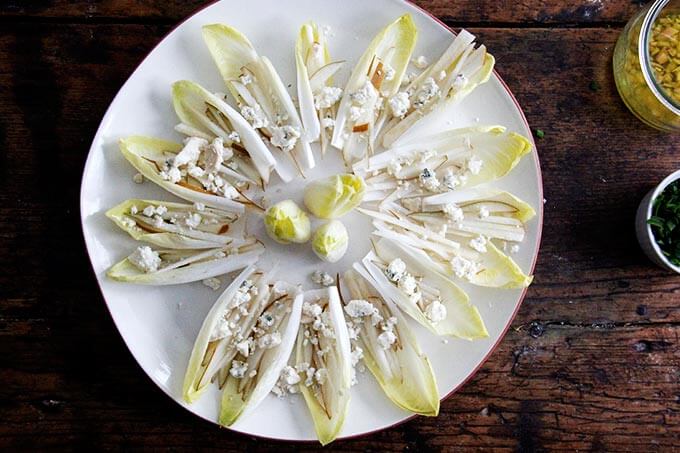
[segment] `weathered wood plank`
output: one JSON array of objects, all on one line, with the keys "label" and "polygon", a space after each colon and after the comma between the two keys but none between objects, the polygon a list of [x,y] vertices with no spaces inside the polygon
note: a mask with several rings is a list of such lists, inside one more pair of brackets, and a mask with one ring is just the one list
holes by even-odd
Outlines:
[{"label": "weathered wood plank", "polygon": [[[652,185],[677,166],[679,139],[657,133],[637,122],[618,99],[611,75],[610,58],[619,29],[473,29],[498,58],[498,69],[523,106],[529,122],[547,133],[539,145],[547,198],[544,237],[534,284],[507,337],[478,374],[458,393],[444,403],[438,419],[418,418],[389,431],[333,445],[346,451],[425,449],[442,451],[454,448],[524,450],[546,448],[644,451],[677,447],[680,433],[680,355],[678,351],[680,279],[653,267],[642,255],[635,242],[632,223],[637,202]],[[0,31],[0,229],[0,377],[0,448],[97,448],[239,448],[297,450],[301,447],[258,440],[216,429],[179,408],[152,385],[136,365],[115,330],[90,271],[79,230],[78,197],[81,170],[94,132],[110,100],[141,58],[169,28],[165,25],[109,25],[5,24]],[[588,88],[593,79],[602,87],[596,93]]]},{"label": "weathered wood plank", "polygon": [[[599,24],[625,23],[640,8],[644,1],[616,0],[581,0],[572,2],[532,0],[509,2],[490,0],[416,0],[415,3],[445,21],[457,24],[467,23],[486,24]],[[175,22],[180,21],[198,9],[210,3],[202,0],[178,1],[147,0],[143,1],[123,0],[99,1],[90,0],[37,2],[18,2],[14,0],[0,0],[0,17],[15,17],[24,18],[28,16],[47,19],[66,18],[77,20],[88,20],[117,19],[125,21],[152,21]]]}]

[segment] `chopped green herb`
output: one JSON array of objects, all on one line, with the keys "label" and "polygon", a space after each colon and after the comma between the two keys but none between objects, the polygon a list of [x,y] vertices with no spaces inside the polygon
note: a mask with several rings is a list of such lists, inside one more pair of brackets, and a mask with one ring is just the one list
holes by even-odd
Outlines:
[{"label": "chopped green herb", "polygon": [[540,139],[543,139],[545,135],[544,131],[540,129],[535,129],[534,132],[536,137]]},{"label": "chopped green herb", "polygon": [[680,228],[677,228],[680,223],[680,179],[672,183],[663,190],[656,198],[653,203],[653,215],[646,221],[651,227],[654,234],[654,238],[664,254],[672,264],[680,266]]},{"label": "chopped green herb", "polygon": [[589,85],[590,90],[594,92],[598,92],[601,88],[601,85],[596,81],[591,81]]}]

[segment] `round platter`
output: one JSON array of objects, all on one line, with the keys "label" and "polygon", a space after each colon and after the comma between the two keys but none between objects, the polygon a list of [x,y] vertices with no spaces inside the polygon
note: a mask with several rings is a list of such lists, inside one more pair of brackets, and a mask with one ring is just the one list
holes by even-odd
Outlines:
[{"label": "round platter", "polygon": [[[177,120],[172,107],[170,85],[178,79],[194,80],[212,91],[224,91],[223,83],[202,39],[201,26],[212,23],[228,23],[249,37],[261,55],[268,56],[295,97],[294,41],[301,23],[311,20],[331,28],[329,47],[333,58],[348,61],[335,80],[342,87],[355,63],[377,31],[401,15],[410,12],[418,28],[419,37],[414,56],[425,55],[431,62],[451,43],[453,33],[429,14],[406,2],[394,0],[295,1],[251,0],[245,9],[230,1],[221,1],[204,8],[174,29],[141,63],[112,102],[96,134],[84,170],[81,193],[82,228],[93,268],[112,317],[132,354],[154,383],[181,405],[204,419],[216,423],[219,403],[218,391],[213,385],[201,400],[189,406],[181,400],[181,388],[185,367],[199,326],[219,294],[199,282],[165,287],[139,286],[107,280],[105,270],[131,253],[136,244],[103,215],[106,210],[128,198],[172,200],[176,198],[149,182],[140,185],[132,182],[134,171],[118,150],[119,138],[139,134],[180,141],[181,137],[172,129]],[[527,290],[482,288],[461,284],[481,313],[490,337],[472,342],[452,338],[446,343],[411,322],[423,350],[432,361],[441,397],[447,397],[473,375],[501,339],[517,311]],[[349,251],[341,261],[331,265],[317,260],[308,245],[282,246],[267,239],[257,215],[249,218],[250,231],[264,241],[267,248],[262,264],[266,267],[276,262],[280,264],[279,278],[311,288],[310,273],[319,268],[333,275],[348,268],[369,250],[370,220],[355,212],[342,219],[352,236]],[[532,134],[514,97],[495,73],[487,83],[477,88],[456,109],[431,127],[462,127],[476,124],[499,125],[530,138]],[[238,421],[231,429],[248,434],[286,440],[316,440],[310,416],[301,397],[292,395],[282,399],[270,395],[250,417]],[[533,271],[541,235],[543,196],[538,158],[535,148],[509,175],[493,184],[520,197],[536,209],[537,215],[526,225],[527,235],[514,259],[527,274]],[[359,383],[352,388],[352,401],[341,437],[356,436],[389,427],[412,416],[388,401],[369,372],[359,374]],[[304,186],[309,180],[345,171],[339,153],[331,148],[323,160],[317,155],[317,167],[292,183],[282,184],[275,175],[266,193],[267,203],[291,198],[301,203]],[[222,290],[229,281],[223,278]]]}]

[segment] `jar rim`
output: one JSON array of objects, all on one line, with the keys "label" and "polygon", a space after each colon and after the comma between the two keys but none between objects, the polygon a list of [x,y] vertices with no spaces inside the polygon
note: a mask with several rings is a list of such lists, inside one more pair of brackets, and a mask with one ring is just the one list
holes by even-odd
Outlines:
[{"label": "jar rim", "polygon": [[651,57],[649,48],[653,26],[660,13],[671,0],[656,0],[651,6],[644,18],[639,36],[638,49],[640,64],[647,85],[658,100],[667,108],[676,115],[680,116],[680,104],[667,93],[660,85],[657,81],[651,62]]}]

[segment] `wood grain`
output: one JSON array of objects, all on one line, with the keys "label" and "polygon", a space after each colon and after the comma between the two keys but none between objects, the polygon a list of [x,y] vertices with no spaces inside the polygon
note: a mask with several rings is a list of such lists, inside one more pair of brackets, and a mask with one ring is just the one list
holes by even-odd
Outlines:
[{"label": "wood grain", "polygon": [[[335,442],[331,451],[450,451],[456,449],[534,451],[551,450],[642,451],[671,450],[680,446],[680,279],[653,267],[640,253],[633,234],[634,211],[639,200],[655,183],[678,166],[680,139],[653,131],[635,120],[618,98],[611,74],[611,53],[620,28],[472,28],[497,56],[498,70],[518,98],[532,126],[546,131],[538,143],[546,192],[545,226],[535,281],[510,331],[486,364],[463,389],[443,403],[439,418],[417,418],[390,430],[357,439]],[[163,24],[72,24],[48,21],[40,25],[6,20],[0,28],[0,266],[0,439],[0,448],[10,451],[29,449],[188,449],[312,451],[316,444],[296,445],[251,438],[215,428],[178,407],[150,382],[133,360],[116,331],[90,271],[80,231],[78,197],[81,172],[93,134],[108,104],[133,68],[170,27]],[[40,19],[50,14],[78,17],[86,5],[95,5],[94,15],[129,17],[119,6],[130,2],[75,2],[71,8],[56,0],[13,9]],[[143,2],[134,12],[138,18],[178,18],[187,12],[179,1],[159,11],[156,2]],[[458,14],[461,6],[422,1],[442,16]],[[629,2],[612,2],[622,10],[631,8]],[[588,88],[593,80],[602,87],[596,92]],[[508,16],[504,21],[527,20]]]},{"label": "wood grain", "polygon": [[[573,2],[567,2],[559,0],[521,0],[517,1],[477,0],[415,0],[414,3],[452,24],[558,24],[562,26],[572,24],[605,24],[624,23],[647,1],[643,0],[589,0]],[[106,1],[80,0],[73,1],[61,0],[25,2],[13,0],[0,0],[0,17],[9,17],[51,19],[67,18],[82,21],[100,21],[105,19],[122,21],[167,22],[173,23],[181,20],[210,2],[199,0],[182,1],[178,0],[146,0],[142,1],[126,0],[110,0]],[[235,8],[244,4],[234,0]]]}]

